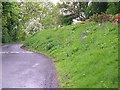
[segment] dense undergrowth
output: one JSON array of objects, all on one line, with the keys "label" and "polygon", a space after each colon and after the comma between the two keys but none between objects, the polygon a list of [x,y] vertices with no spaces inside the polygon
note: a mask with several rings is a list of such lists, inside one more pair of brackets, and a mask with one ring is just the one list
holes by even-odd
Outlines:
[{"label": "dense undergrowth", "polygon": [[35,51],[41,52],[50,56],[54,58],[54,62],[56,66],[58,74],[58,77],[60,81],[60,87],[84,88],[113,88],[118,87],[118,26],[111,23],[104,23],[100,24],[92,22],[91,23],[83,24],[70,25],[65,27],[62,27],[57,29],[45,30],[35,34],[35,35],[31,37],[24,42],[25,47]]}]

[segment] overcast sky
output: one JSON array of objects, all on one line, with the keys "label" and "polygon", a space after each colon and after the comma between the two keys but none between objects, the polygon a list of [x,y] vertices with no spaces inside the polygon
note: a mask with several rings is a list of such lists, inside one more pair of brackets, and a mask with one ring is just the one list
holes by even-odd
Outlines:
[{"label": "overcast sky", "polygon": [[[32,1],[30,2],[34,1],[32,2],[39,1],[43,1],[44,2],[46,0],[17,0],[18,2],[23,1]],[[55,4],[61,0],[47,0],[53,2]]]},{"label": "overcast sky", "polygon": [[55,4],[61,0],[50,0]]}]

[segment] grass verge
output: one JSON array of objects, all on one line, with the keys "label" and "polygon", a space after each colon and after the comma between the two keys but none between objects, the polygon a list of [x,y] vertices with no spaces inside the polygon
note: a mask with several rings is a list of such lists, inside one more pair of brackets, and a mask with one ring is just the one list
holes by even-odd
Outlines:
[{"label": "grass verge", "polygon": [[118,86],[118,26],[111,23],[104,23],[100,24],[92,22],[91,23],[83,24],[70,25],[68,26],[56,29],[46,30],[37,33],[28,39],[24,42],[24,47],[29,48],[29,49],[34,51],[41,52],[48,55],[53,58],[54,58],[54,62],[56,66],[60,83],[60,87],[71,88],[117,88]]}]

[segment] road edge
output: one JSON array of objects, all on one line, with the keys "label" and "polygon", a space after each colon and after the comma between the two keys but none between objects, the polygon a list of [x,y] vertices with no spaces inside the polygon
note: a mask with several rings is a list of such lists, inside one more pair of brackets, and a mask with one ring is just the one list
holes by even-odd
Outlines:
[{"label": "road edge", "polygon": [[23,44],[20,48],[26,50],[26,51],[30,51],[35,53],[40,54],[50,59],[54,67],[55,73],[55,77],[57,84],[58,87],[56,88],[60,88],[60,80],[58,78],[58,72],[56,68],[56,65],[54,61],[54,58],[53,58],[46,54],[38,51],[37,50],[33,50],[24,46]]}]

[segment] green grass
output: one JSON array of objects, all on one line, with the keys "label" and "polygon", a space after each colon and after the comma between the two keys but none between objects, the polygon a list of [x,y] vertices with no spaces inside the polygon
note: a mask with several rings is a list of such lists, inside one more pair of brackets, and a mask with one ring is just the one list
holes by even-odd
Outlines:
[{"label": "green grass", "polygon": [[[53,58],[54,58],[54,62],[56,66],[60,83],[60,87],[71,88],[117,88],[118,86],[118,26],[111,23],[103,23],[104,28],[99,28],[101,27],[97,24],[99,23],[90,22],[92,23],[83,24],[71,25],[57,29],[45,30],[38,33],[31,37],[25,41],[24,46],[32,50],[36,51],[41,52],[48,55]],[[84,39],[81,39],[81,37],[86,30],[89,31],[86,35],[88,37]]]}]

